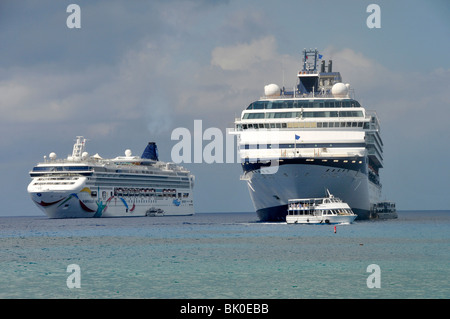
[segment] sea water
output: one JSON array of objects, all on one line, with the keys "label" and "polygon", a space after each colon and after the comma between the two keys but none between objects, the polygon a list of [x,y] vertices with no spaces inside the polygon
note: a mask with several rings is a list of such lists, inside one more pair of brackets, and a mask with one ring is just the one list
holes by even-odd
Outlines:
[{"label": "sea water", "polygon": [[[193,216],[80,219],[49,219],[45,217],[0,217],[0,298],[163,298],[198,299],[225,298],[229,299],[358,298],[450,298],[450,211],[399,211],[399,219],[385,220],[356,221],[350,225],[337,225],[335,233],[333,225],[289,225],[285,223],[264,223],[258,221],[255,213],[200,213]],[[78,265],[77,279],[79,288],[69,284],[74,272],[70,265]],[[370,265],[378,265],[378,272],[373,271]]]}]

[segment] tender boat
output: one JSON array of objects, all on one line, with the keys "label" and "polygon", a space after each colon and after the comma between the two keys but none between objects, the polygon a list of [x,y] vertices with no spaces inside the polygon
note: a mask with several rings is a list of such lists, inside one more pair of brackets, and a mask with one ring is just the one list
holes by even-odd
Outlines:
[{"label": "tender boat", "polygon": [[335,197],[327,190],[328,196],[323,198],[288,199],[288,213],[286,217],[286,222],[289,224],[351,224],[357,216],[352,210],[347,203],[336,197]]}]

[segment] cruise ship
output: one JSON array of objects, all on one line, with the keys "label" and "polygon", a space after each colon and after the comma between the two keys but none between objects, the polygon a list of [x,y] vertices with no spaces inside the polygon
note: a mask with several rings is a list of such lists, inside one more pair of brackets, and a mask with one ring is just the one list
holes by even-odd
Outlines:
[{"label": "cruise ship", "polygon": [[360,219],[370,218],[370,212],[381,196],[380,170],[383,166],[383,144],[380,134],[380,124],[376,112],[368,110],[352,97],[353,90],[348,83],[343,83],[340,73],[333,71],[332,60],[326,61],[317,49],[303,50],[303,67],[297,74],[297,84],[290,91],[275,84],[265,85],[263,97],[251,103],[242,112],[241,117],[235,119],[233,134],[238,135],[238,145],[243,173],[240,179],[247,182],[250,195],[259,218],[263,221],[286,220],[288,199],[321,197],[326,188],[347,203]]},{"label": "cruise ship", "polygon": [[149,142],[141,156],[133,156],[129,148],[125,152],[125,156],[121,156],[111,159],[104,159],[97,154],[90,156],[86,151],[86,138],[78,136],[74,145],[72,155],[64,159],[58,159],[54,152],[44,157],[44,162],[38,164],[30,171],[31,181],[27,188],[33,202],[50,218],[73,218],[177,215],[194,215],[193,189],[194,183],[194,176],[187,170],[180,166],[170,163],[159,161],[156,143]]}]

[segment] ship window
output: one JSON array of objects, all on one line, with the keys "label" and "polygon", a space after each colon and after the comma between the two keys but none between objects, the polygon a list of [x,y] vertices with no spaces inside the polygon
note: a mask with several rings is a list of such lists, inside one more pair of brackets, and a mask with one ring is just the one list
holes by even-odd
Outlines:
[{"label": "ship window", "polygon": [[248,113],[244,115],[244,119],[257,119],[264,118],[264,113]]},{"label": "ship window", "polygon": [[306,103],[302,101],[297,101],[297,106],[295,107],[299,108],[303,108],[307,107],[307,101]]},{"label": "ship window", "polygon": [[334,122],[330,122],[329,125],[329,127],[334,127]]},{"label": "ship window", "polygon": [[264,102],[260,101],[256,101],[258,102],[254,102],[250,104],[250,105],[246,108],[250,110],[251,109],[264,109]]},{"label": "ship window", "polygon": [[324,128],[327,128],[328,127],[328,123],[326,122],[324,122],[323,125]]},{"label": "ship window", "polygon": [[279,109],[283,108],[283,102],[281,101],[273,101],[272,104],[272,109]]},{"label": "ship window", "polygon": [[321,100],[301,101],[303,100],[280,100],[276,101],[256,101],[250,104],[247,108],[247,110],[275,109],[298,108],[320,108],[327,107],[325,108],[348,107],[361,107],[360,103],[354,100],[337,101]]}]

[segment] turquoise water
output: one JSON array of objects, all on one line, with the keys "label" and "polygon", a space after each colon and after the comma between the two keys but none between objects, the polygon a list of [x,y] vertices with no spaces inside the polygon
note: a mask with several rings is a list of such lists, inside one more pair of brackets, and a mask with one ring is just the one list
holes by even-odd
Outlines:
[{"label": "turquoise water", "polygon": [[[338,225],[335,234],[333,225],[288,225],[284,223],[259,223],[255,213],[199,214],[187,217],[122,218],[50,220],[45,217],[0,217],[0,298],[181,298],[185,299],[240,298],[290,299],[295,298],[450,298],[450,211],[436,211],[418,212],[399,212],[399,219],[382,221],[357,221],[351,225]],[[71,263],[80,266],[80,288],[67,288],[67,278],[73,274],[66,269]],[[366,270],[370,264],[378,264],[380,288],[368,288],[367,280],[372,274]]]}]

